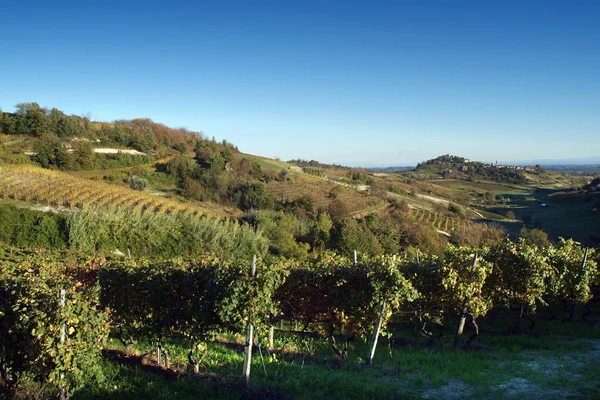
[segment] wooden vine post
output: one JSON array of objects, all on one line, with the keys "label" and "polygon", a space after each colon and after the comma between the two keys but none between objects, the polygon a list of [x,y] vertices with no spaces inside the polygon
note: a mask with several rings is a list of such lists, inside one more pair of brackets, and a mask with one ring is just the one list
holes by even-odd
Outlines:
[{"label": "wooden vine post", "polygon": [[[250,309],[248,313],[248,318],[246,331],[247,333],[244,356],[242,377],[243,377],[245,385],[248,385],[250,376],[252,354],[252,350],[254,338],[254,327],[252,323],[252,317]],[[256,272],[256,268],[257,258],[254,254],[250,271],[250,275],[252,279],[255,277]]]},{"label": "wooden vine post", "polygon": [[269,316],[269,323],[268,342],[269,350],[273,349],[274,347],[274,330],[275,330],[273,318],[274,320],[274,318],[272,310]]},{"label": "wooden vine post", "polygon": [[[465,297],[463,304],[460,318],[455,337],[454,344],[456,348],[460,346],[464,327],[468,313],[468,303],[471,297]],[[473,274],[477,266],[478,259],[478,255],[476,252],[475,255],[472,267]]]},{"label": "wooden vine post", "polygon": [[[61,308],[64,309],[66,304],[66,292],[64,288],[60,289],[60,300]],[[61,344],[65,342],[66,338],[67,328],[66,324],[64,323],[61,328],[61,333],[60,342]],[[61,400],[67,399],[67,395],[65,387],[61,386],[59,386],[59,395]],[[62,381],[64,378],[64,373],[61,373],[60,377]]]},{"label": "wooden vine post", "polygon": [[[581,267],[581,273],[584,274],[585,272],[585,268],[587,260],[588,252],[589,248],[587,247],[586,246],[584,253],[584,255]],[[576,304],[574,303],[571,308],[570,314],[568,318],[571,321],[573,321],[575,317],[576,308]]]},{"label": "wooden vine post", "polygon": [[[380,333],[383,320],[385,313],[386,303],[385,298],[382,303],[375,330],[373,338],[372,337],[371,347],[368,358],[368,362],[369,366],[373,366],[373,361]],[[396,257],[394,254],[392,261],[392,268],[395,266]]]}]

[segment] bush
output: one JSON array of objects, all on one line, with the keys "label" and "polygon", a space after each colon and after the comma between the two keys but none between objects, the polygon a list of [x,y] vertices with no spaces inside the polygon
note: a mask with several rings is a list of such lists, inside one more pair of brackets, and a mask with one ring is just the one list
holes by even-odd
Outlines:
[{"label": "bush", "polygon": [[458,217],[462,219],[464,219],[466,218],[466,214],[464,209],[458,205],[454,203],[449,203],[448,208],[449,211],[453,213]]},{"label": "bush", "polygon": [[541,249],[549,247],[551,243],[548,237],[548,234],[540,229],[528,229],[525,227],[523,227],[520,232],[520,237],[526,244],[531,246],[535,246]]},{"label": "bush", "polygon": [[[55,261],[36,254],[30,254],[21,262],[3,262],[0,271],[0,353],[2,361],[0,369],[5,384],[12,386],[13,394],[23,373],[31,376],[38,382],[64,388],[67,394],[89,382],[90,377],[103,378],[100,366],[102,348],[109,331],[108,315],[98,309],[99,297],[99,287],[74,279],[79,275],[88,275],[89,268],[97,268],[98,263],[93,260],[81,267],[65,262],[63,254]],[[61,302],[60,290],[65,289],[65,303]]]},{"label": "bush", "polygon": [[148,183],[148,181],[136,175],[132,175],[128,180],[128,183],[131,188],[135,190],[142,191],[147,187]]},{"label": "bush", "polygon": [[329,192],[329,197],[335,200],[339,198],[341,194],[341,187],[338,185],[336,185],[332,187]]},{"label": "bush", "polygon": [[260,182],[251,182],[239,186],[236,192],[236,196],[238,199],[237,203],[240,208],[245,211],[252,209],[263,209],[272,207],[272,201],[269,196],[264,184]]},{"label": "bush", "polygon": [[329,204],[327,211],[333,220],[337,220],[343,218],[347,216],[349,212],[348,208],[346,205],[342,200],[336,199]]},{"label": "bush", "polygon": [[288,181],[291,180],[291,179],[287,170],[285,169],[281,169],[275,179],[280,182]]},{"label": "bush", "polygon": [[13,245],[22,247],[25,246],[59,248],[66,248],[68,241],[68,230],[66,224],[66,219],[64,215],[17,208],[9,205],[0,205],[0,241]]},{"label": "bush", "polygon": [[201,201],[206,201],[206,190],[199,181],[192,178],[186,177],[183,183],[183,191],[182,193],[184,197],[193,199]]},{"label": "bush", "polygon": [[261,232],[235,222],[188,216],[146,213],[136,212],[129,209],[116,209],[112,208],[99,210],[85,207],[78,213],[68,214],[69,249],[87,252],[111,252],[117,249],[124,251],[129,248],[132,254],[163,258],[175,257],[185,255],[198,257],[209,251],[224,259],[247,259],[254,254],[265,256],[268,246],[267,240]]},{"label": "bush", "polygon": [[253,225],[262,231],[269,240],[269,248],[271,253],[289,258],[293,258],[302,259],[306,258],[310,246],[305,243],[300,243],[297,239],[301,238],[309,234],[309,230],[308,226],[292,214],[285,213],[280,211],[263,210],[249,212],[248,218]]},{"label": "bush", "polygon": [[376,236],[365,226],[357,222],[353,219],[347,218],[335,222],[331,230],[331,247],[342,254],[349,255],[355,250],[365,254],[381,254],[383,250]]}]

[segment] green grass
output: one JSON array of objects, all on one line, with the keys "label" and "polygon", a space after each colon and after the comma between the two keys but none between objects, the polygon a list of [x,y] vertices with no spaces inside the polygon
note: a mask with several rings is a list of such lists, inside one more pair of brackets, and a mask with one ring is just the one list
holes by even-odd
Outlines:
[{"label": "green grass", "polygon": [[267,170],[272,170],[279,171],[283,169],[287,170],[291,165],[281,161],[258,156],[242,153],[236,153],[234,157],[238,160],[245,158],[252,162],[256,162],[262,169]]},{"label": "green grass", "polygon": [[[503,215],[508,211],[514,211],[517,220],[532,219],[527,228],[540,228],[546,232],[552,240],[556,240],[560,237],[571,238],[589,246],[596,245],[590,238],[591,234],[600,234],[600,212],[592,212],[600,197],[574,192],[561,192],[551,185],[547,188],[531,186],[508,185],[489,182],[474,182],[457,179],[429,181],[433,185],[437,185],[459,193],[469,193],[473,197],[489,191],[502,196],[509,201],[504,205],[500,204],[477,210],[487,218],[501,223],[512,236],[517,236],[523,226],[522,222],[508,221]],[[548,177],[561,184],[555,187],[564,187],[566,177],[559,174],[550,174]],[[541,203],[546,203],[549,207],[541,207]]]},{"label": "green grass", "polygon": [[489,219],[499,221],[505,221],[507,217],[505,217],[500,214],[484,210],[485,209],[476,209],[477,213],[478,212],[486,218]]},{"label": "green grass", "polygon": [[508,195],[526,195],[532,192],[530,188],[521,186],[490,182],[476,182],[458,179],[445,179],[437,180],[431,181],[431,183],[449,188],[469,190],[480,192],[493,192],[497,194]]},{"label": "green grass", "polygon": [[147,372],[136,366],[125,366],[107,361],[102,365],[107,379],[102,385],[89,385],[75,394],[74,399],[135,399],[209,399],[213,398],[224,399],[239,399],[241,393],[239,389],[225,385],[214,385],[209,381],[186,379],[174,380],[162,375]]},{"label": "green grass", "polygon": [[[546,393],[547,397],[599,398],[600,386],[597,379],[600,374],[600,343],[598,330],[586,323],[552,321],[541,311],[535,314],[537,335],[526,334],[506,335],[499,332],[515,325],[516,311],[496,310],[478,322],[482,331],[477,348],[456,350],[451,347],[455,318],[449,318],[446,323],[448,330],[438,346],[428,347],[425,340],[409,330],[401,329],[395,334],[397,344],[400,337],[414,344],[393,346],[390,358],[387,340],[382,337],[374,360],[375,366],[370,368],[364,364],[369,345],[364,341],[353,341],[347,362],[336,360],[327,341],[317,338],[302,338],[286,331],[276,331],[275,348],[285,347],[287,351],[270,353],[263,347],[264,370],[258,351],[253,358],[250,391],[244,393],[240,378],[243,358],[242,347],[243,339],[240,334],[223,333],[219,342],[210,342],[200,378],[185,375],[187,347],[186,342],[174,340],[163,343],[169,352],[172,367],[182,372],[177,379],[138,365],[122,365],[107,359],[103,364],[106,380],[101,386],[92,382],[75,394],[74,399],[129,398],[187,399],[206,398],[225,399],[252,398],[337,399],[387,399],[448,398],[458,394],[460,398],[502,399],[507,398],[541,398],[539,393]],[[137,355],[156,350],[153,341],[140,340],[133,349]],[[123,346],[113,338],[108,346],[123,350]],[[146,363],[156,368],[154,354],[146,357]],[[264,332],[258,331],[260,341],[264,344]]]}]

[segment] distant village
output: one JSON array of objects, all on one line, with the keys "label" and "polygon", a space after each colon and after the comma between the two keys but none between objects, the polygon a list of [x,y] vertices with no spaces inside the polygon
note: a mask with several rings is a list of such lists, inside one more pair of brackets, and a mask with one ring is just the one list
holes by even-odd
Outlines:
[{"label": "distant village", "polygon": [[462,172],[468,172],[470,165],[474,167],[482,167],[486,168],[489,167],[501,169],[509,169],[528,172],[536,172],[539,168],[539,166],[528,166],[508,165],[498,164],[498,162],[493,163],[489,163],[477,161],[473,161],[467,158],[449,155],[444,155],[434,159],[426,161],[425,164],[430,164],[446,165],[455,167]]},{"label": "distant village", "polygon": [[[523,171],[528,172],[535,172],[538,168],[531,166],[506,165],[495,163],[496,164],[472,161],[468,159],[464,159],[464,163],[470,164],[476,164],[485,167],[492,167],[502,169],[510,169]],[[462,172],[468,172],[468,165],[463,165],[459,170]]]}]

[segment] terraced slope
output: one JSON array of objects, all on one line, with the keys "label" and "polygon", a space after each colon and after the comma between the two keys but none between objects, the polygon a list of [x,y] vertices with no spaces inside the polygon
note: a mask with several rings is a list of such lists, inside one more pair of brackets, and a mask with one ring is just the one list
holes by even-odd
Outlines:
[{"label": "terraced slope", "polygon": [[89,180],[58,171],[53,171],[29,165],[12,165],[0,168],[0,197],[30,202],[46,204],[56,207],[74,208],[84,205],[93,205],[98,207],[111,206],[129,207],[133,210],[148,212],[202,216],[217,218],[234,215],[234,211],[229,211],[218,205],[209,203],[195,203],[181,202],[102,182]]},{"label": "terraced slope", "polygon": [[467,220],[463,220],[447,216],[437,213],[430,212],[420,209],[414,208],[412,212],[418,222],[432,225],[435,228],[444,232],[450,233],[457,229],[467,226],[473,223]]}]

